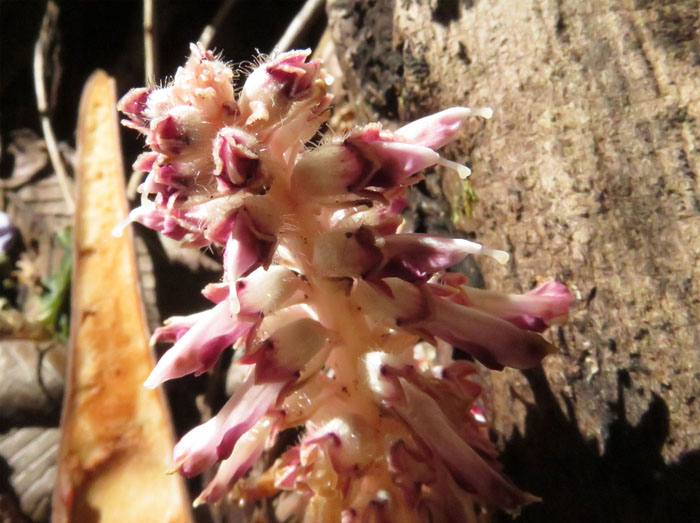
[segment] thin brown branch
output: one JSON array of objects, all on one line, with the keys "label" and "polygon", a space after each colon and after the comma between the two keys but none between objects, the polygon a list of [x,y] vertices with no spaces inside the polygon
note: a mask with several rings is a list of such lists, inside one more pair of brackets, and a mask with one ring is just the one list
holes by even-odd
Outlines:
[{"label": "thin brown branch", "polygon": [[212,41],[217,31],[228,14],[236,0],[225,0],[210,23],[204,29],[200,36],[198,41],[204,48],[208,48]]},{"label": "thin brown branch", "polygon": [[50,122],[44,73],[44,56],[53,35],[58,15],[58,7],[54,1],[50,0],[47,5],[38,39],[35,44],[33,62],[34,84],[42,130],[50,160],[56,174],[62,194],[69,212],[73,213],[75,209],[74,198],[71,190],[68,173],[61,158],[56,139]]},{"label": "thin brown branch", "polygon": [[285,32],[274,48],[273,52],[287,51],[293,45],[303,31],[304,31],[317,15],[319,10],[324,3],[324,0],[307,0],[302,8],[294,18],[287,28]]},{"label": "thin brown branch", "polygon": [[157,52],[156,50],[157,44],[155,36],[154,15],[154,6],[155,0],[143,0],[143,28],[144,50],[144,64],[145,82],[147,86],[154,83],[157,77]]}]

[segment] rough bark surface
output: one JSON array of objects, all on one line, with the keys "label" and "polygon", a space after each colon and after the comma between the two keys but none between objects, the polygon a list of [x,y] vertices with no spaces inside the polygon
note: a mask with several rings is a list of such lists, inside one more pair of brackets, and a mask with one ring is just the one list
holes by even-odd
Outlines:
[{"label": "rough bark surface", "polygon": [[461,141],[447,150],[445,156],[471,165],[473,186],[479,199],[468,216],[469,193],[451,173],[430,176],[411,212],[417,228],[430,231],[457,230],[492,247],[508,249],[513,259],[505,269],[487,261],[468,267],[478,283],[480,269],[487,287],[520,292],[553,277],[568,284],[577,297],[568,325],[548,332],[562,352],[547,359],[542,369],[487,374],[487,401],[495,432],[503,446],[505,465],[518,484],[545,498],[545,503],[525,508],[521,521],[700,521],[700,185],[700,38],[698,1],[548,0],[329,0],[328,11],[338,55],[347,72],[347,82],[362,104],[384,119],[408,120],[452,105],[491,106],[496,116],[488,123],[471,122]]}]

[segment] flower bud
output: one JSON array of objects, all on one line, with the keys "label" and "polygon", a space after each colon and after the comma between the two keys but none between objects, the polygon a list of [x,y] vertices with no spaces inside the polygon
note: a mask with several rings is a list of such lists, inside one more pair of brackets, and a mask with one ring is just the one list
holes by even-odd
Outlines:
[{"label": "flower bud", "polygon": [[342,143],[328,143],[320,146],[304,154],[296,164],[292,176],[292,185],[307,194],[315,196],[332,196],[345,193],[349,188],[358,184],[364,177],[369,166],[356,148],[348,146]]},{"label": "flower bud", "polygon": [[165,115],[150,121],[150,133],[147,139],[147,144],[151,146],[154,151],[171,156],[178,155],[184,151],[191,143],[193,147],[201,147],[203,135],[210,133],[203,121],[203,114],[194,107],[181,105],[173,108]]},{"label": "flower bud", "polygon": [[314,95],[314,87],[321,74],[320,60],[306,61],[311,54],[311,50],[288,51],[259,66],[252,72],[244,84],[239,103],[247,125],[251,126],[259,123],[272,124],[284,118],[289,111],[292,103]]},{"label": "flower bud", "polygon": [[232,117],[238,114],[233,87],[233,71],[226,63],[216,58],[212,52],[205,49],[198,44],[190,44],[191,54],[185,66],[178,68],[172,83],[170,98],[180,104],[196,107],[203,114],[203,121],[216,125],[224,123]]},{"label": "flower bud", "polygon": [[148,133],[148,118],[145,113],[147,105],[148,98],[153,89],[144,87],[132,89],[125,95],[121,98],[117,105],[117,109],[130,119],[121,121],[125,126],[133,128],[144,134]]},{"label": "flower bud", "polygon": [[240,359],[242,363],[256,363],[256,382],[266,382],[297,378],[304,367],[319,351],[328,338],[328,332],[320,323],[310,318],[301,318],[278,329],[269,337],[255,346]]},{"label": "flower bud", "polygon": [[220,130],[214,142],[214,173],[220,184],[220,191],[243,185],[256,174],[259,164],[258,155],[253,151],[256,144],[255,137],[235,127],[226,127]]},{"label": "flower bud", "polygon": [[279,266],[273,266],[268,269],[258,268],[247,277],[238,280],[235,286],[240,308],[239,316],[244,315],[254,316],[260,314],[267,315],[276,311],[281,307],[289,304],[294,294],[303,289],[307,285],[292,270]]},{"label": "flower bud", "polygon": [[362,234],[339,230],[333,230],[326,233],[316,241],[313,262],[326,276],[339,278],[344,277],[356,278],[372,272],[381,262],[382,258],[380,250],[370,242],[365,241]]}]

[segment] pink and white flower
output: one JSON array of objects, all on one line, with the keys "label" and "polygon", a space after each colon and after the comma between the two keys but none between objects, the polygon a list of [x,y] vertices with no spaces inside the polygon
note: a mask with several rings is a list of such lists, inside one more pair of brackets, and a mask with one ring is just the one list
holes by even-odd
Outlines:
[{"label": "pink and white flower", "polygon": [[[513,509],[537,499],[514,486],[500,471],[496,450],[486,435],[486,412],[478,403],[482,389],[475,376],[486,368],[532,368],[557,349],[536,332],[566,320],[572,297],[564,285],[553,281],[520,296],[469,287],[463,275],[444,272],[470,255],[487,255],[505,264],[508,254],[467,240],[403,232],[400,213],[407,203],[407,188],[421,179],[422,169],[438,166],[454,169],[464,179],[471,173],[467,167],[444,158],[437,151],[457,136],[467,117],[491,117],[490,109],[451,108],[391,131],[373,123],[314,147],[305,146],[329,116],[331,78],[308,50],[282,53],[264,60],[252,71],[239,90],[233,89],[236,75],[229,65],[198,45],[192,45],[190,58],[168,86],[130,90],[118,104],[129,126],[143,134],[151,150],[138,156],[133,168],[144,172],[141,203],[129,217],[190,247],[223,249],[223,275],[202,292],[215,305],[207,311],[172,318],[154,333],[152,341],[172,342],[145,383],[152,388],[172,378],[207,372],[229,346],[237,352],[233,362],[248,374],[217,415],[187,433],[174,448],[175,469],[191,477],[219,463],[218,471],[196,502],[217,502],[232,490],[241,503],[281,493],[278,513],[304,512],[305,521],[465,521],[475,517],[475,505]],[[302,426],[302,436],[264,473],[246,475],[281,430]],[[452,346],[477,361],[452,360]]]}]

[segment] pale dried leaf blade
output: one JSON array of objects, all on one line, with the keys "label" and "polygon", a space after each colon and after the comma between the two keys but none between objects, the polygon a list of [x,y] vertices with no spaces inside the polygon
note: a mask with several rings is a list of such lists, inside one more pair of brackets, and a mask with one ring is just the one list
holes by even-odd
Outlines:
[{"label": "pale dried leaf blade", "polygon": [[78,197],[73,238],[74,276],[72,288],[71,339],[68,386],[64,403],[58,477],[54,497],[53,522],[93,520],[98,517],[100,521],[191,522],[189,504],[181,478],[164,474],[170,468],[173,437],[169,415],[160,392],[146,389],[141,385],[152,369],[153,358],[148,345],[149,335],[140,294],[132,235],[130,229],[120,238],[112,237],[111,230],[126,217],[128,210],[125,194],[114,80],[99,70],[88,81],[81,100],[78,131]]},{"label": "pale dried leaf blade", "polygon": [[55,428],[33,427],[25,427],[11,430],[0,436],[0,455],[7,463],[11,470],[9,480],[19,500],[20,508],[23,513],[35,521],[47,521],[50,513],[50,506],[51,496],[56,476],[56,461],[58,449],[59,429]]},{"label": "pale dried leaf blade", "polygon": [[7,189],[14,189],[23,185],[28,182],[48,164],[48,157],[45,142],[40,138],[30,129],[20,129],[11,134],[12,141],[7,148],[7,152],[13,156],[14,160],[14,164],[9,178],[0,180],[0,187]]}]

